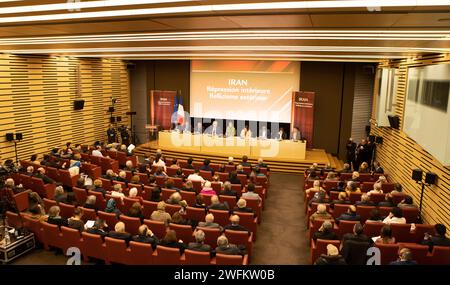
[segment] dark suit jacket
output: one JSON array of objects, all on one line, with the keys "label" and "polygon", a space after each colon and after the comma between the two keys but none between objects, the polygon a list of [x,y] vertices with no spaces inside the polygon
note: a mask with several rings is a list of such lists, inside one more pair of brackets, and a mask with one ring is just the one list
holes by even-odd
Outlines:
[{"label": "dark suit jacket", "polygon": [[96,188],[92,189],[92,191],[99,192],[103,194],[104,197],[106,194],[106,190],[100,187],[94,187]]},{"label": "dark suit jacket", "polygon": [[87,204],[85,203],[83,206],[83,208],[92,209],[96,211],[98,211],[97,207],[95,206],[97,205]]},{"label": "dark suit jacket", "polygon": [[240,225],[235,225],[229,224],[224,227],[224,231],[225,230],[229,229],[228,230],[240,231],[244,231],[251,232],[248,229]]},{"label": "dark suit jacket", "polygon": [[47,223],[48,222],[50,224],[58,225],[59,227],[64,226],[68,227],[68,221],[67,219],[62,217],[56,218],[52,217],[48,217]]},{"label": "dark suit jacket", "polygon": [[413,260],[411,261],[394,261],[388,264],[391,265],[417,265],[417,262]]},{"label": "dark suit jacket", "polygon": [[372,202],[370,201],[366,202],[358,201],[354,204],[357,206],[374,206],[376,205]]},{"label": "dark suit jacket", "polygon": [[90,234],[95,234],[99,235],[103,238],[109,234],[106,231],[98,229],[92,228],[90,228],[85,231]]},{"label": "dark suit jacket", "polygon": [[361,242],[367,242],[371,243],[372,239],[371,239],[364,234],[356,235],[352,233],[346,233],[348,234],[344,234],[343,239],[342,238],[343,243],[347,240],[351,240]]},{"label": "dark suit jacket", "polygon": [[341,216],[336,219],[336,222],[339,223],[339,221],[343,220],[350,221],[360,221],[361,219],[359,215],[355,214],[343,213]]},{"label": "dark suit jacket", "polygon": [[211,250],[211,246],[207,244],[199,243],[195,242],[191,242],[190,244],[189,242],[187,249],[193,250],[195,251],[206,252],[210,252]]},{"label": "dark suit jacket", "polygon": [[240,255],[242,254],[241,250],[237,247],[233,245],[229,245],[227,246],[220,246],[216,247],[215,252],[217,253],[231,255]]},{"label": "dark suit jacket", "polygon": [[34,176],[37,178],[39,178],[43,180],[44,184],[54,183],[55,181],[47,176],[45,175],[43,175],[39,173],[38,173]]},{"label": "dark suit jacket", "polygon": [[158,243],[161,245],[166,247],[179,248],[181,254],[183,254],[184,251],[186,247],[183,243],[178,242],[174,242],[168,243],[163,240],[162,240]]},{"label": "dark suit jacket", "polygon": [[323,254],[315,261],[315,265],[346,265],[345,259],[340,255],[334,256],[328,256],[324,254]]},{"label": "dark suit jacket", "polygon": [[214,174],[214,169],[209,166],[204,165],[200,167],[200,170],[206,171],[210,171],[212,174],[213,176]]},{"label": "dark suit jacket", "polygon": [[237,212],[252,213],[254,214],[254,212],[252,208],[247,207],[241,208],[235,207],[233,210],[233,212]]},{"label": "dark suit jacket", "polygon": [[140,235],[136,235],[132,237],[132,241],[144,243],[151,244],[153,249],[157,249],[156,248],[158,242],[158,238],[156,236],[152,236],[144,235],[146,236]]},{"label": "dark suit jacket", "polygon": [[118,239],[125,240],[127,244],[131,239],[132,238],[131,234],[127,233],[121,233],[113,231],[110,231],[107,236],[113,238]]},{"label": "dark suit jacket", "polygon": [[339,240],[338,236],[333,231],[327,232],[329,231],[325,232],[318,231],[313,234],[313,240],[321,239],[326,240]]},{"label": "dark suit jacket", "polygon": [[221,192],[220,190],[220,195],[231,196],[235,196],[235,197],[237,196],[237,192],[233,190],[229,190],[229,191],[222,190]]},{"label": "dark suit jacket", "polygon": [[333,200],[330,204],[330,208],[333,209],[334,209],[334,205],[337,204],[353,204],[349,201],[335,200]]},{"label": "dark suit jacket", "polygon": [[229,210],[229,207],[227,203],[225,202],[226,203],[211,204],[209,207],[209,209],[218,210]]},{"label": "dark suit jacket", "polygon": [[445,237],[437,236],[432,236],[427,240],[423,240],[420,244],[427,245],[429,246],[430,253],[431,252],[434,246],[450,246],[450,239]]},{"label": "dark suit jacket", "polygon": [[241,184],[241,182],[237,177],[233,179],[231,179],[228,181],[232,184]]},{"label": "dark suit jacket", "polygon": [[342,254],[343,255],[345,259],[347,264],[352,265],[366,265],[367,259],[367,251],[370,246],[370,242],[359,241],[348,239],[343,243]]},{"label": "dark suit jacket", "polygon": [[191,164],[187,164],[185,168],[188,169],[195,169],[195,167]]}]

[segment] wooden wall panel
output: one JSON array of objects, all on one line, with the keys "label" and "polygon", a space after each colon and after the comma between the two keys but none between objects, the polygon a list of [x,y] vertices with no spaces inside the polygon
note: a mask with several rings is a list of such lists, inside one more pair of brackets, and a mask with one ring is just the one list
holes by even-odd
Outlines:
[{"label": "wooden wall panel", "polygon": [[[25,139],[18,143],[18,149],[19,159],[27,159],[33,154],[41,154],[56,146],[62,146],[67,142],[91,144],[97,140],[105,140],[106,136],[105,132],[109,121],[109,115],[107,111],[113,97],[118,99],[114,116],[122,116],[122,123],[128,126],[128,117],[125,113],[129,110],[129,77],[125,62],[113,59],[86,59],[51,56],[20,56],[0,54],[0,156],[1,160],[10,159],[15,159],[14,144],[6,141],[5,134],[9,132],[22,132]],[[73,111],[73,103],[74,99],[85,99],[85,105],[83,110]]]},{"label": "wooden wall panel", "polygon": [[[378,147],[377,154],[377,158],[394,181],[400,182],[403,186],[406,192],[413,197],[416,204],[419,205],[420,197],[421,187],[411,179],[411,175],[412,169],[419,167],[426,172],[430,171],[436,173],[439,177],[437,185],[425,188],[423,203],[422,217],[427,224],[443,223],[450,229],[450,168],[443,165],[436,159],[402,131],[405,101],[407,89],[407,71],[408,67],[420,66],[434,64],[450,64],[450,54],[440,54],[438,55],[431,55],[420,58],[414,58],[397,61],[384,62],[381,66],[388,66],[398,68],[397,76],[398,82],[395,114],[400,117],[400,130],[372,126],[373,133],[384,138],[383,144]],[[429,126],[435,128],[439,132],[439,126]],[[376,97],[377,90],[374,91],[374,102]],[[375,118],[374,110],[371,117]]]}]

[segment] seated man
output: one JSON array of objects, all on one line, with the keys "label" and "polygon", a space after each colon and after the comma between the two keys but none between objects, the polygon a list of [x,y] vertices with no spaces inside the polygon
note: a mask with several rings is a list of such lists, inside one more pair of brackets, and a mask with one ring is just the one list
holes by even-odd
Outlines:
[{"label": "seated man", "polygon": [[259,196],[259,194],[254,192],[255,188],[255,185],[253,183],[249,183],[247,186],[247,192],[244,193],[243,192],[241,197],[244,198],[256,199],[260,201],[263,199]]},{"label": "seated man", "polygon": [[87,229],[86,232],[91,234],[95,234],[99,235],[103,238],[108,235],[108,232],[104,229],[106,228],[106,224],[104,220],[98,219],[97,219],[92,227]]},{"label": "seated man", "polygon": [[119,222],[115,224],[114,231],[110,231],[108,234],[108,237],[124,240],[128,243],[131,239],[132,238],[131,234],[127,233],[125,230],[125,225],[123,222]]},{"label": "seated man", "polygon": [[310,216],[310,221],[313,222],[314,222],[315,219],[332,220],[333,220],[333,216],[326,211],[326,205],[324,204],[319,204],[317,207],[317,211]]},{"label": "seated man", "polygon": [[375,204],[374,203],[370,201],[370,198],[368,194],[367,193],[363,193],[361,197],[361,201],[358,201],[354,204],[357,206],[375,206]]},{"label": "seated man", "polygon": [[219,224],[215,223],[214,222],[214,215],[212,214],[207,214],[205,217],[205,222],[199,222],[198,225],[200,227],[213,228],[217,228],[221,229],[221,226]]},{"label": "seated man", "polygon": [[339,251],[337,247],[332,244],[328,244],[327,247],[327,255],[323,254],[315,261],[314,265],[346,265],[345,259],[344,259],[342,255],[339,254]]},{"label": "seated man", "polygon": [[139,227],[139,234],[132,237],[132,241],[150,244],[151,244],[153,249],[156,249],[156,247],[159,241],[158,239],[148,227],[148,226],[144,224]]},{"label": "seated man", "polygon": [[303,139],[301,138],[301,134],[300,130],[296,127],[294,127],[290,137],[291,140],[296,141]]},{"label": "seated man", "polygon": [[226,129],[226,137],[234,137],[236,135],[236,131],[234,127],[233,122],[230,121],[228,124],[227,128]]},{"label": "seated man", "polygon": [[240,218],[238,215],[233,215],[230,217],[230,222],[232,223],[227,225],[224,227],[224,231],[225,230],[229,229],[227,230],[242,231],[246,231],[250,233],[250,231],[246,228],[240,225],[239,226]]},{"label": "seated man", "polygon": [[233,212],[238,212],[253,213],[254,215],[254,212],[252,208],[247,207],[246,208],[247,204],[246,200],[241,198],[241,200],[240,198],[236,204],[236,206],[233,210]]},{"label": "seated man", "polygon": [[214,169],[209,166],[210,162],[210,160],[209,159],[205,159],[203,164],[200,168],[200,170],[205,171],[210,171],[213,176],[214,174]]},{"label": "seated man", "polygon": [[330,208],[334,209],[334,205],[337,204],[350,204],[352,203],[348,200],[345,199],[347,199],[347,195],[346,192],[339,192],[337,200],[333,200],[330,205]]},{"label": "seated man", "polygon": [[341,246],[342,247],[345,241],[350,240],[351,240],[359,242],[369,242],[369,244],[372,240],[367,236],[363,233],[363,226],[360,224],[362,223],[356,223],[353,228],[353,233],[347,233],[343,235]]},{"label": "seated man", "polygon": [[221,203],[217,195],[213,195],[211,198],[211,205],[207,208],[215,210],[224,210],[228,211],[229,209],[228,203],[227,202]]},{"label": "seated man", "polygon": [[257,165],[261,168],[266,168],[269,173],[269,166],[264,162],[263,158],[259,158],[258,160],[258,164]]},{"label": "seated man", "polygon": [[356,208],[354,205],[350,205],[352,206],[349,206],[347,212],[342,214],[340,217],[336,218],[336,223],[338,224],[340,220],[353,221],[360,221],[361,219],[361,218],[356,212]]},{"label": "seated man", "polygon": [[429,246],[430,253],[431,252],[434,246],[450,246],[450,239],[446,237],[446,226],[442,224],[437,224],[436,223],[435,228],[436,235],[430,235],[429,233],[425,233],[424,240],[420,244],[427,245]]},{"label": "seated man", "polygon": [[251,167],[251,163],[248,162],[248,156],[246,155],[245,154],[242,158],[242,162],[239,164],[242,165],[244,167]]},{"label": "seated man", "polygon": [[240,255],[244,253],[235,245],[231,244],[229,244],[227,237],[224,235],[222,235],[218,237],[217,241],[217,245],[216,250],[215,248],[216,253],[222,254],[233,255]]},{"label": "seated man", "polygon": [[413,260],[412,253],[410,249],[406,248],[403,248],[399,250],[399,257],[397,261],[394,261],[389,264],[390,265],[417,265],[417,262]]},{"label": "seated man", "polygon": [[[230,196],[234,196],[237,197],[237,192],[231,189],[231,185],[230,181],[226,181],[223,185],[223,190],[220,191],[220,195]],[[239,183],[240,185],[240,180]]]},{"label": "seated man", "polygon": [[187,178],[188,181],[199,181],[203,184],[205,183],[205,179],[203,179],[203,177],[198,174],[200,173],[198,169],[195,169],[193,174],[190,174]]},{"label": "seated man", "polygon": [[211,246],[209,245],[204,243],[205,239],[205,233],[201,230],[197,230],[194,232],[195,242],[190,242],[188,245],[187,249],[196,251],[205,252],[210,252],[211,250]]},{"label": "seated man", "polygon": [[38,167],[37,174],[36,172],[35,177],[42,179],[45,184],[50,184],[55,182],[54,180],[50,178],[46,175],[45,174],[45,169],[41,167],[39,169]]},{"label": "seated man", "polygon": [[322,225],[318,231],[313,234],[313,240],[316,241],[317,239],[330,240],[337,240],[339,239],[335,232],[333,232],[333,225],[330,221],[326,220],[322,223]]}]

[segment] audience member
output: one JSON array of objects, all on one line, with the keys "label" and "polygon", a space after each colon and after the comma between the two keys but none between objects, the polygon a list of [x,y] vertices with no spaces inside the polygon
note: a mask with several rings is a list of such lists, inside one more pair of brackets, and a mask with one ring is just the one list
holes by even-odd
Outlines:
[{"label": "audience member", "polygon": [[383,221],[383,223],[388,224],[397,223],[402,224],[406,224],[406,220],[403,216],[402,208],[394,207],[389,214]]},{"label": "audience member", "polygon": [[350,205],[348,208],[347,212],[343,213],[340,217],[336,218],[336,223],[339,224],[339,222],[343,220],[350,221],[360,221],[361,219],[360,214],[359,216],[356,212],[356,208],[354,205]]},{"label": "audience member", "polygon": [[313,222],[314,222],[315,219],[329,220],[333,220],[333,216],[327,212],[327,209],[325,204],[319,204],[317,207],[317,211],[310,216],[310,221]]},{"label": "audience member", "polygon": [[390,265],[417,265],[417,262],[413,260],[412,253],[410,249],[406,248],[403,248],[399,250],[399,257],[397,261],[394,261],[389,264]]},{"label": "audience member", "polygon": [[210,213],[205,216],[205,222],[199,222],[198,225],[199,227],[212,228],[217,228],[222,229],[220,225],[216,223],[214,223],[214,215]]},{"label": "audience member", "polygon": [[388,244],[395,244],[396,242],[395,237],[392,236],[392,231],[390,225],[384,225],[381,230],[380,235],[380,237],[375,240],[375,243]]},{"label": "audience member", "polygon": [[125,225],[126,224],[120,221],[116,223],[114,227],[114,231],[110,231],[107,235],[109,237],[117,239],[124,240],[128,244],[132,237],[130,233],[126,232]]},{"label": "audience member", "polygon": [[338,236],[336,234],[333,230],[333,225],[329,220],[325,220],[322,224],[318,231],[313,234],[313,240],[316,241],[317,239],[328,240],[338,240]]},{"label": "audience member", "polygon": [[165,211],[166,204],[162,201],[157,204],[157,210],[153,211],[153,212],[151,215],[151,220],[165,222],[166,226],[171,220],[171,218],[170,214]]},{"label": "audience member", "polygon": [[339,253],[339,251],[337,247],[331,244],[327,244],[327,255],[323,254],[316,260],[314,264],[317,265],[346,265],[345,259]]},{"label": "audience member", "polygon": [[68,227],[75,229],[77,229],[80,233],[84,231],[84,223],[82,220],[83,212],[81,208],[80,207],[76,207],[74,210],[72,217],[68,219]]},{"label": "audience member", "polygon": [[221,203],[218,196],[217,195],[213,195],[211,198],[211,203],[209,207],[208,207],[209,209],[218,210],[224,210],[228,211],[229,209],[228,203],[227,202]]},{"label": "audience member", "polygon": [[205,252],[210,252],[211,250],[211,246],[207,244],[204,243],[205,239],[205,233],[201,230],[196,230],[194,233],[195,242],[190,242],[188,245],[187,249],[196,251]]},{"label": "audience member", "polygon": [[158,239],[148,227],[148,226],[144,224],[140,226],[138,230],[139,232],[139,234],[132,237],[132,239],[133,241],[142,243],[151,244],[153,249],[154,250],[155,250],[159,241]]},{"label": "audience member", "polygon": [[60,216],[60,207],[58,206],[53,206],[49,208],[47,222],[50,224],[58,225],[59,227],[64,226],[68,226],[68,222],[67,219]]}]

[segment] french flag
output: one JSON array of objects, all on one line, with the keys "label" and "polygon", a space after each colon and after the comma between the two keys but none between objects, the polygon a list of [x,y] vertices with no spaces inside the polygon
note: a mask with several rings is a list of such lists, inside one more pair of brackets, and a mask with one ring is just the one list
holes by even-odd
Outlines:
[{"label": "french flag", "polygon": [[182,104],[182,97],[180,96],[177,112],[177,124],[182,125],[184,124],[185,119],[184,108]]}]

